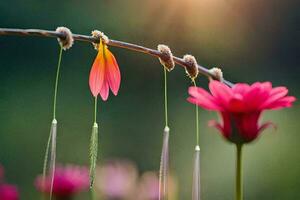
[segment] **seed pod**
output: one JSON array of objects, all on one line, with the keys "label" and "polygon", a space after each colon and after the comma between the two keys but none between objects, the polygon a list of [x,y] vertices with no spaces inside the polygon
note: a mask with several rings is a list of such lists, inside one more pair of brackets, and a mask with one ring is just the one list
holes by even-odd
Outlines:
[{"label": "seed pod", "polygon": [[185,61],[187,65],[185,68],[187,74],[191,79],[195,79],[198,75],[199,71],[198,70],[198,65],[196,60],[194,56],[190,55],[185,55],[183,58],[184,62]]}]

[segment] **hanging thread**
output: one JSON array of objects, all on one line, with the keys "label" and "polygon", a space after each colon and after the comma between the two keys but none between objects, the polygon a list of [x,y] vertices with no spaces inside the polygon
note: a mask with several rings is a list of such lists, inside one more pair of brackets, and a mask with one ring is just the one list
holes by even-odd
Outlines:
[{"label": "hanging thread", "polygon": [[170,129],[168,125],[168,92],[167,75],[167,71],[170,71],[174,69],[175,64],[172,53],[169,47],[165,45],[158,45],[158,51],[162,52],[163,58],[158,59],[163,66],[164,74],[164,105],[165,123],[165,127],[163,133],[163,143],[161,157],[159,175],[159,200],[168,199],[168,180],[169,158],[169,135]]},{"label": "hanging thread", "polygon": [[61,64],[62,56],[62,51],[71,48],[73,44],[74,40],[71,32],[68,28],[64,27],[58,27],[55,32],[61,33],[65,36],[61,38],[58,38],[58,40],[60,47],[57,66],[56,74],[54,91],[53,106],[53,119],[51,125],[50,132],[47,143],[46,150],[44,158],[43,167],[43,184],[45,184],[46,175],[48,163],[48,156],[50,148],[50,144],[51,142],[50,160],[50,164],[49,164],[51,180],[50,191],[50,200],[52,199],[53,186],[54,182],[55,169],[56,161],[56,147],[57,129],[56,110],[57,100],[57,96],[59,80]]}]

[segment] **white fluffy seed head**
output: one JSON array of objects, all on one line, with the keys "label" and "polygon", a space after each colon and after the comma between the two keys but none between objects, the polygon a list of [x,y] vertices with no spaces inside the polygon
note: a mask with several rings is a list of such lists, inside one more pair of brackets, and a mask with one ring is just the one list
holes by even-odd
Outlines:
[{"label": "white fluffy seed head", "polygon": [[185,55],[183,58],[183,59],[187,64],[187,66],[185,68],[187,74],[191,79],[195,79],[198,75],[199,71],[198,70],[198,65],[196,60],[194,56],[190,55]]},{"label": "white fluffy seed head", "polygon": [[167,45],[159,44],[157,48],[159,52],[161,52],[163,56],[160,58],[159,59],[160,63],[169,71],[173,70],[175,66],[175,63],[173,59],[173,55],[170,49]]},{"label": "white fluffy seed head", "polygon": [[[97,30],[92,31],[92,36],[99,39],[106,44],[110,43],[109,42],[109,38],[102,32]],[[93,43],[93,45],[96,51],[97,50],[99,49],[99,43]]]},{"label": "white fluffy seed head", "polygon": [[70,49],[72,46],[74,42],[74,39],[72,33],[69,28],[63,27],[57,27],[56,32],[64,34],[65,38],[61,39],[63,38],[58,38],[58,41],[61,47],[65,50]]},{"label": "white fluffy seed head", "polygon": [[215,68],[210,69],[209,71],[214,75],[216,79],[222,82],[223,80],[223,73],[221,69],[219,68],[213,67]]}]

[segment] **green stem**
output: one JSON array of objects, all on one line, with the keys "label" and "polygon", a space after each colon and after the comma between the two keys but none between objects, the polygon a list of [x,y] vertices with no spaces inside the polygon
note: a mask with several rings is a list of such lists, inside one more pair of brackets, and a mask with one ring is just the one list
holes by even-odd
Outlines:
[{"label": "green stem", "polygon": [[165,118],[165,125],[167,128],[168,124],[168,103],[167,88],[167,71],[165,67],[164,68],[164,102]]},{"label": "green stem", "polygon": [[97,96],[95,97],[94,108],[94,123],[97,123]]},{"label": "green stem", "polygon": [[62,58],[62,53],[63,49],[64,48],[60,47],[59,56],[57,67],[56,77],[55,84],[54,96],[53,105],[53,119],[56,119],[56,107],[57,97],[58,83],[60,71],[61,62]]},{"label": "green stem", "polygon": [[237,144],[236,147],[236,200],[243,200],[243,186],[242,169],[242,144]]},{"label": "green stem", "polygon": [[97,199],[97,195],[95,189],[95,187],[93,187],[92,189],[91,187],[91,192],[92,200],[96,200]]},{"label": "green stem", "polygon": [[[199,110],[198,105],[195,105],[195,111],[196,127],[196,143],[199,147],[200,144],[200,140],[199,129]],[[197,87],[195,80],[193,79],[192,81],[195,87]]]}]

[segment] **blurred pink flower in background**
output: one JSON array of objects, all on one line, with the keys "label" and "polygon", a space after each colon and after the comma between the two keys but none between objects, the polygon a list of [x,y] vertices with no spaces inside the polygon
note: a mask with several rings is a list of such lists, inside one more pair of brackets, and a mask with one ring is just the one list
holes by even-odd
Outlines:
[{"label": "blurred pink flower in background", "polygon": [[[69,199],[79,192],[86,190],[89,188],[89,172],[87,168],[85,167],[78,166],[74,165],[68,165],[66,166],[58,166],[55,171],[54,177],[53,190],[53,196],[57,198],[58,199]],[[35,185],[38,191],[45,193],[50,193],[51,179],[50,175],[46,176],[45,183],[43,183],[43,178],[41,175],[36,178]]]},{"label": "blurred pink flower in background", "polygon": [[0,200],[17,200],[19,199],[19,195],[18,190],[16,186],[4,183],[4,169],[1,164],[0,167]]},{"label": "blurred pink flower in background", "polygon": [[[158,174],[154,172],[146,172],[140,177],[139,177],[137,168],[132,162],[124,160],[111,160],[102,165],[97,168],[97,176],[95,184],[98,193],[99,192],[103,199],[108,200],[159,200],[159,181]],[[169,189],[168,187],[169,195],[169,199],[176,200],[177,198],[177,182],[173,175],[168,177]]]},{"label": "blurred pink flower in background", "polygon": [[97,168],[96,188],[104,199],[130,199],[134,194],[137,184],[138,176],[138,172],[134,164],[129,161],[121,160],[112,160]]},{"label": "blurred pink flower in background", "polygon": [[138,190],[140,191],[138,200],[139,199],[150,200],[158,200],[159,198],[159,179],[156,172],[145,172],[142,176],[140,182]]},{"label": "blurred pink flower in background", "polygon": [[[146,172],[141,176],[137,190],[137,194],[138,200],[158,200],[159,198],[159,178],[157,174],[158,173],[153,172],[149,171],[151,172]],[[168,179],[168,199],[176,200],[177,199],[178,191],[178,184],[176,178],[173,176],[169,176]]]},{"label": "blurred pink flower in background", "polygon": [[0,184],[4,178],[4,169],[2,165],[0,165]]},{"label": "blurred pink flower in background", "polygon": [[0,200],[18,200],[19,198],[19,196],[18,191],[16,186],[8,184],[0,184]]}]

